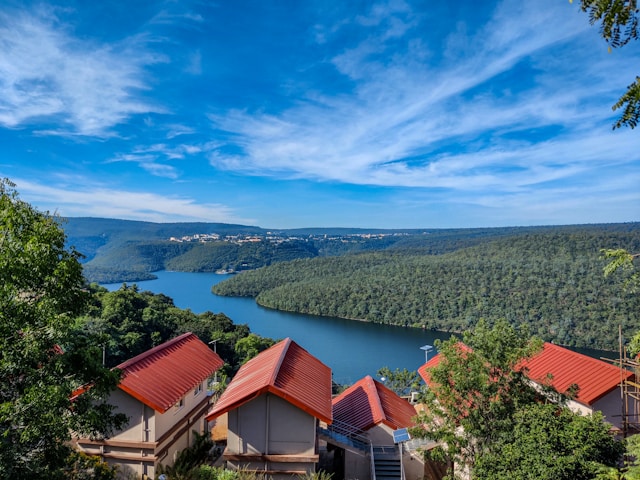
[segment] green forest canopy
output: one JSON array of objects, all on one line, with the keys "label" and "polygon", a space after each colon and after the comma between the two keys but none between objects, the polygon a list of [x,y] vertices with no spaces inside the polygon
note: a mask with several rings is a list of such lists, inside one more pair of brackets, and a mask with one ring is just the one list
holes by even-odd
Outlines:
[{"label": "green forest canopy", "polygon": [[532,333],[546,340],[572,346],[614,350],[618,344],[618,325],[629,336],[640,328],[640,298],[625,292],[619,276],[604,277],[603,269],[607,262],[601,255],[602,248],[620,248],[640,252],[640,228],[638,224],[557,229],[500,238],[441,255],[429,255],[414,249],[393,249],[328,258],[318,258],[280,263],[253,271],[245,272],[215,286],[213,292],[220,295],[255,297],[260,305],[285,311],[364,320],[379,323],[460,332],[472,327],[481,318],[491,319],[504,318],[513,324],[528,324]]}]

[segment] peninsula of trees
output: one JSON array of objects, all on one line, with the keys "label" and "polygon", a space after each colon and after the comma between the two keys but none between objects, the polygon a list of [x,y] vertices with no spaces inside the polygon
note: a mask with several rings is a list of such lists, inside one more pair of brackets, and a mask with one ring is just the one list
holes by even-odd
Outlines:
[{"label": "peninsula of trees", "polygon": [[480,319],[506,318],[513,325],[527,324],[531,332],[543,339],[571,346],[614,350],[618,344],[618,325],[629,336],[640,328],[640,298],[620,288],[620,278],[602,275],[608,260],[602,257],[603,248],[620,248],[632,251],[640,251],[640,224],[621,224],[531,229],[498,237],[483,238],[469,247],[457,237],[450,238],[450,252],[443,248],[434,255],[432,246],[413,237],[384,250],[334,257],[286,262],[243,273],[213,287],[214,294],[255,297],[259,305],[280,310],[326,316],[334,316],[387,324],[459,332],[469,329]]},{"label": "peninsula of trees", "polygon": [[100,283],[129,282],[151,278],[156,270],[242,273],[214,287],[214,294],[255,297],[261,306],[292,312],[340,317],[401,326],[460,332],[474,325],[481,318],[504,318],[514,325],[524,323],[539,337],[565,345],[612,350],[618,345],[618,325],[628,337],[640,328],[640,299],[620,289],[620,272],[607,278],[602,271],[608,262],[601,249],[640,251],[640,223],[496,228],[398,230],[322,229],[272,230],[251,226],[199,223],[162,224],[105,219],[69,218],[64,225],[68,243],[84,254],[83,271],[88,280]]}]

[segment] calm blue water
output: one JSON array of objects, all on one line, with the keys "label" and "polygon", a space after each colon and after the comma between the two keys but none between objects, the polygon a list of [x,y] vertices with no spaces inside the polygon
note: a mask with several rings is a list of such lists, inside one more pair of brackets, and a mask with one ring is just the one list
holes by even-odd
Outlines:
[{"label": "calm blue water", "polygon": [[[136,282],[140,290],[147,290],[157,293],[162,293],[174,299],[175,305],[184,309],[188,308],[197,313],[208,311],[225,314],[237,324],[247,324],[254,333],[276,339],[291,338],[332,369],[334,381],[343,384],[350,384],[369,374],[375,378],[378,369],[385,366],[393,370],[397,368],[415,370],[425,362],[425,352],[419,348],[425,345],[433,345],[435,339],[448,339],[449,334],[353,321],[329,317],[321,317],[276,311],[260,307],[252,298],[222,297],[211,294],[211,287],[230,276],[210,273],[161,272],[155,272],[159,279],[147,281]],[[122,283],[102,285],[110,290],[121,288]],[[433,349],[429,354],[430,359],[434,353]]]},{"label": "calm blue water", "polygon": [[[321,317],[276,311],[260,307],[252,298],[226,297],[217,296],[211,293],[211,286],[230,277],[211,273],[193,273],[160,271],[154,273],[159,277],[155,280],[136,282],[140,290],[148,290],[155,293],[162,293],[172,298],[176,306],[184,309],[188,308],[197,313],[208,311],[225,314],[237,324],[247,324],[253,333],[279,340],[288,336],[332,369],[335,382],[343,384],[352,384],[368,374],[375,378],[378,369],[385,366],[393,370],[400,368],[415,370],[425,362],[425,352],[419,348],[425,345],[433,345],[435,339],[448,339],[450,334],[347,320],[330,317]],[[618,358],[617,353],[586,349],[574,349],[596,358]],[[122,283],[102,285],[111,291],[121,287]],[[436,353],[434,349],[429,352],[429,359]]]}]

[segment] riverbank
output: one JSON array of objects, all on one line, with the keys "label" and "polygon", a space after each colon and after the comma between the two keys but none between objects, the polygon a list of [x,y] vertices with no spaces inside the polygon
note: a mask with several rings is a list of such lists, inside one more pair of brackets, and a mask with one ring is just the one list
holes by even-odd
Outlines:
[{"label": "riverbank", "polygon": [[[332,369],[335,382],[342,384],[352,384],[368,374],[375,378],[380,368],[417,370],[425,361],[426,357],[422,345],[434,345],[436,340],[445,340],[451,337],[451,333],[349,320],[341,318],[299,314],[270,309],[258,305],[252,297],[221,297],[211,293],[211,287],[232,276],[213,273],[197,273],[157,271],[155,280],[136,282],[139,289],[165,294],[173,299],[176,306],[184,309],[188,308],[197,313],[208,311],[225,314],[237,324],[247,324],[252,332],[278,340],[289,336]],[[575,349],[594,357],[617,358],[617,353],[596,350]],[[103,285],[111,291],[121,287],[121,282]],[[429,359],[436,353],[435,349],[429,355]]]}]

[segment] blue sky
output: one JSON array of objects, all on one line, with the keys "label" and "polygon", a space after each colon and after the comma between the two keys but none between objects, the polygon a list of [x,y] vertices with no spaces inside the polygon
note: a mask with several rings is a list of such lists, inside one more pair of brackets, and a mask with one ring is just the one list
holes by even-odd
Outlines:
[{"label": "blue sky", "polygon": [[0,4],[0,175],[14,180],[21,197],[39,208],[65,216],[89,216],[155,221],[204,221],[250,224],[267,228],[328,227],[432,228],[640,221],[640,130],[612,130],[612,106],[640,71],[638,42],[610,52],[587,16],[567,0],[505,1],[451,0],[409,1],[279,0],[99,2],[32,3],[5,1]]}]

